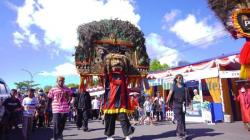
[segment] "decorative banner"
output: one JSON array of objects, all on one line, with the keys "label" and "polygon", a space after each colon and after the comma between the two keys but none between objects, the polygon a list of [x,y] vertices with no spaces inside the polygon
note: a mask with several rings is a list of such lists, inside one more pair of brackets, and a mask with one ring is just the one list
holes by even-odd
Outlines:
[{"label": "decorative banner", "polygon": [[152,95],[154,91],[153,86],[149,87],[151,88],[145,90],[145,93],[149,96],[151,96]]},{"label": "decorative banner", "polygon": [[244,37],[248,37],[249,39],[250,35],[250,9],[237,9],[235,10],[234,10],[232,14],[233,24],[238,34],[239,34]]},{"label": "decorative banner", "polygon": [[221,103],[220,91],[219,84],[219,78],[217,77],[212,78],[202,79],[201,83],[202,85],[202,92],[204,96],[211,96],[213,100],[213,102],[217,103]]}]

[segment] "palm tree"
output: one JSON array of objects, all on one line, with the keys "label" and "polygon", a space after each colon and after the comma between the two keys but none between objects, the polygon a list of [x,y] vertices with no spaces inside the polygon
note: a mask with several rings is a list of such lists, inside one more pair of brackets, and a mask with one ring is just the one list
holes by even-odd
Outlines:
[{"label": "palm tree", "polygon": [[23,81],[21,82],[17,82],[13,83],[15,84],[17,89],[24,90],[26,90],[30,88],[34,88],[40,84],[35,84],[34,81]]}]

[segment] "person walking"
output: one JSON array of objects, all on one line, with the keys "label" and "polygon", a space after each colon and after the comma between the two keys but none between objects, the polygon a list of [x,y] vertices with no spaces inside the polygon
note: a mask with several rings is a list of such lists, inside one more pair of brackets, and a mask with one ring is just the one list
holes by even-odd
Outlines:
[{"label": "person walking", "polygon": [[139,107],[142,108],[143,108],[144,103],[146,99],[145,98],[145,93],[141,93],[139,97],[138,98]]},{"label": "person walking", "polygon": [[45,117],[45,113],[46,103],[46,99],[45,94],[39,94],[39,99],[38,97],[39,105],[37,111],[38,114],[36,115],[38,115],[36,119],[38,120],[38,126],[39,128],[44,127]]},{"label": "person walking", "polygon": [[55,140],[59,140],[63,139],[63,132],[68,114],[70,110],[69,104],[71,99],[72,93],[70,89],[65,86],[64,87],[65,78],[62,76],[58,76],[57,79],[57,85],[51,89],[50,90],[47,97],[52,99],[52,104],[53,122],[54,126],[53,131],[53,137]]},{"label": "person walking", "polygon": [[166,103],[169,104],[170,99],[173,98],[173,106],[174,116],[177,122],[176,135],[178,137],[185,137],[186,133],[185,118],[185,105],[187,102],[187,90],[184,85],[183,77],[181,74],[177,74],[174,79],[172,88],[170,90],[167,99]]},{"label": "person walking", "polygon": [[157,95],[156,99],[155,97],[156,107],[156,111],[157,121],[160,121],[159,116],[161,119],[162,122],[163,120],[163,113],[162,109],[163,103],[163,99],[160,94],[160,92],[158,92]]},{"label": "person walking", "polygon": [[148,96],[147,95],[146,100],[143,105],[145,113],[146,113],[146,116],[144,120],[143,118],[142,122],[143,124],[145,119],[149,121],[149,124],[152,125],[153,125],[153,121],[151,116],[150,115],[151,110],[152,106],[152,104],[150,100],[150,97]]},{"label": "person walking", "polygon": [[107,140],[114,140],[113,136],[115,133],[115,126],[116,120],[119,120],[122,128],[125,139],[126,140],[130,140],[130,135],[134,133],[135,129],[130,123],[128,118],[128,114],[132,112],[130,103],[129,102],[129,97],[127,80],[128,68],[127,70],[128,59],[126,56],[113,54],[111,53],[106,56],[105,61],[106,62],[104,69],[105,89],[103,101],[103,109],[105,116],[105,128],[104,133],[107,137]]},{"label": "person walking", "polygon": [[153,97],[151,98],[152,102],[152,106],[151,110],[152,114],[152,119],[155,120],[155,116],[157,115],[157,111],[158,103],[155,97]]},{"label": "person walking", "polygon": [[132,113],[130,114],[131,116],[132,122],[133,120],[133,125],[137,125],[138,119],[139,119],[139,115],[138,111],[139,107],[138,101],[136,100],[134,96],[130,96],[130,102]]},{"label": "person walking", "polygon": [[50,127],[50,123],[52,120],[52,115],[53,117],[52,110],[52,99],[47,97],[49,96],[48,95],[49,91],[44,92],[46,93],[45,100],[46,100],[45,111],[44,121],[45,127]]},{"label": "person walking", "polygon": [[93,116],[96,120],[97,119],[99,118],[100,106],[100,102],[97,98],[97,96],[95,96],[95,98],[91,101],[92,107],[92,116],[93,114],[92,118]]},{"label": "person walking", "polygon": [[90,115],[91,107],[92,107],[91,104],[91,98],[89,92],[85,91],[82,90],[77,96],[76,98],[75,96],[74,106],[77,111],[77,122],[76,124],[79,131],[81,127],[83,127],[83,131],[88,131],[88,120]]},{"label": "person walking", "polygon": [[16,89],[12,89],[10,94],[11,96],[4,101],[2,105],[3,105],[5,110],[2,120],[2,126],[3,124],[2,130],[3,128],[2,137],[1,135],[0,139],[8,139],[10,130],[11,130],[14,125],[17,129],[17,123],[19,116],[19,111],[23,110],[22,109],[21,102],[16,98],[17,92],[17,90]]},{"label": "person walking", "polygon": [[246,129],[249,131],[250,131],[250,92],[243,86],[242,86],[239,91],[239,92],[238,96],[235,96],[234,94],[234,100],[238,101],[240,103],[240,107],[241,111],[242,120]]},{"label": "person walking", "polygon": [[35,89],[32,89],[32,88],[28,90],[28,96],[23,99],[22,106],[24,107],[23,116],[23,135],[25,140],[29,140],[30,139],[31,131],[32,133],[33,122],[35,115],[35,113],[38,107],[39,103],[37,99],[34,95],[35,91]]}]

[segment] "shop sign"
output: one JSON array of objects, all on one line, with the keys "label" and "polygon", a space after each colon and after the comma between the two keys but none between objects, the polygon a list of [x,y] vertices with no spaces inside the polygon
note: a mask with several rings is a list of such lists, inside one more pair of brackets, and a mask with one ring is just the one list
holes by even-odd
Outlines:
[{"label": "shop sign", "polygon": [[239,75],[240,71],[239,70],[236,70],[232,71],[219,71],[219,74],[220,78],[239,78]]}]

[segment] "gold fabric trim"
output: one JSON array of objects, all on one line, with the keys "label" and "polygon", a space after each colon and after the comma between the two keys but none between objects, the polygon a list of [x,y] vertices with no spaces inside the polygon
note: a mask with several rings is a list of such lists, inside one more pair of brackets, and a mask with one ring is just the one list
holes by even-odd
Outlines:
[{"label": "gold fabric trim", "polygon": [[132,113],[133,111],[134,110],[129,110],[124,108],[121,108],[117,109],[106,109],[102,110],[104,111],[104,114],[112,114],[125,113]]}]

